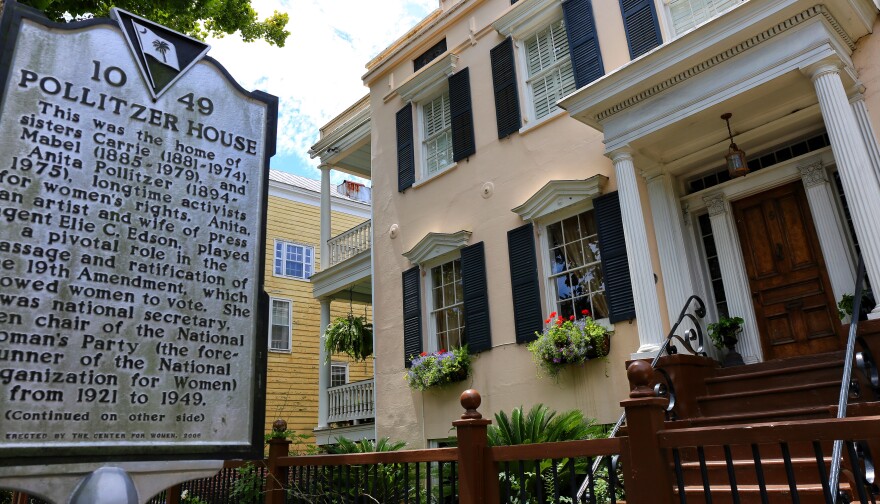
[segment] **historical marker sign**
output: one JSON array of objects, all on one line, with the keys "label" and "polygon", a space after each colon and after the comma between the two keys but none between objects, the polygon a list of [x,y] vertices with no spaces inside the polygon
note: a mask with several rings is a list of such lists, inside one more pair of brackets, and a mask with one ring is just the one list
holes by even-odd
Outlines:
[{"label": "historical marker sign", "polygon": [[230,457],[261,450],[264,403],[266,297],[262,281],[265,264],[265,214],[268,158],[274,153],[277,99],[264,93],[244,91],[217,62],[205,57],[206,45],[119,10],[117,19],[58,25],[19,5],[7,3],[2,22],[0,129],[0,440],[0,464],[98,460]]}]

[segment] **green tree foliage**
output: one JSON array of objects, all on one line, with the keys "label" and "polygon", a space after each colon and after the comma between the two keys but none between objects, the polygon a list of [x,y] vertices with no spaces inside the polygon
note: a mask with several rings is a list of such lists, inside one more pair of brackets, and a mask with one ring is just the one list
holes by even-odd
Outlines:
[{"label": "green tree foliage", "polygon": [[108,0],[19,0],[24,4],[34,7],[45,12],[49,18],[63,22],[66,13],[73,16],[92,15],[99,17],[108,17],[110,8],[114,6],[129,11],[180,32],[204,40],[207,36],[219,37],[239,31],[243,40],[249,42],[263,39],[271,45],[283,47],[290,32],[284,29],[289,21],[288,14],[275,11],[271,16],[260,22],[249,0]]}]

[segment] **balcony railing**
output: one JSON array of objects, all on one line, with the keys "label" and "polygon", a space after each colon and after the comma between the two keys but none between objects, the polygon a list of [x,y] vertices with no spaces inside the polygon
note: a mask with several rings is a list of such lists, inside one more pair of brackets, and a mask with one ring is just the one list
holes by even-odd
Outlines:
[{"label": "balcony railing", "polygon": [[368,220],[328,240],[328,245],[330,256],[327,267],[331,267],[353,257],[362,252],[370,249],[371,239],[371,220]]},{"label": "balcony railing", "polygon": [[356,421],[374,418],[374,380],[370,379],[330,388],[328,389],[329,399],[329,411],[328,422]]}]

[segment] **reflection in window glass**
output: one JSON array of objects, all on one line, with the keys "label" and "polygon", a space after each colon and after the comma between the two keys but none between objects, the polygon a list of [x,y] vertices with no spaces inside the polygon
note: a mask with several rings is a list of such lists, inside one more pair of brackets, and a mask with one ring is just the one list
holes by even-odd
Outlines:
[{"label": "reflection in window glass", "polygon": [[591,210],[547,226],[550,267],[550,284],[554,286],[556,310],[561,317],[568,319],[572,314],[581,319],[583,310],[589,310],[593,319],[608,318],[608,309],[605,297],[605,287],[600,262],[601,258],[593,212]]},{"label": "reflection in window glass", "polygon": [[461,274],[461,259],[457,259],[435,267],[431,271],[433,308],[431,314],[435,324],[437,343],[437,348],[449,350],[460,347],[463,343],[464,320],[463,307],[463,296]]}]

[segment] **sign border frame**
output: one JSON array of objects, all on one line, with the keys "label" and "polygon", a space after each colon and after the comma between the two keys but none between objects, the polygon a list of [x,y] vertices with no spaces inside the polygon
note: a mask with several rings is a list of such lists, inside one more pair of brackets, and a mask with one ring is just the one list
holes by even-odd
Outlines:
[{"label": "sign border frame", "polygon": [[[73,445],[62,447],[0,447],[0,467],[45,464],[62,464],[96,462],[136,462],[149,461],[259,459],[263,457],[265,443],[264,439],[267,374],[269,297],[265,289],[267,215],[269,184],[269,160],[276,152],[278,117],[278,97],[259,90],[248,91],[239,84],[223,65],[209,55],[200,60],[214,66],[234,89],[250,99],[264,103],[266,107],[266,118],[262,169],[262,192],[260,201],[258,229],[259,233],[257,296],[253,327],[252,395],[253,399],[252,424],[249,444],[220,443],[174,446],[151,446],[148,442],[120,446],[80,447]],[[67,23],[52,22],[40,11],[12,0],[6,0],[0,19],[0,111],[3,110],[8,82],[11,76],[12,63],[22,20],[27,20],[55,30],[72,31],[99,25],[108,25],[119,31],[119,24],[111,18],[96,18]]]}]

